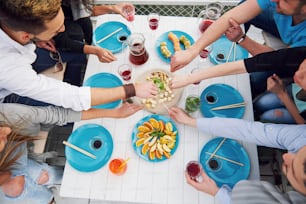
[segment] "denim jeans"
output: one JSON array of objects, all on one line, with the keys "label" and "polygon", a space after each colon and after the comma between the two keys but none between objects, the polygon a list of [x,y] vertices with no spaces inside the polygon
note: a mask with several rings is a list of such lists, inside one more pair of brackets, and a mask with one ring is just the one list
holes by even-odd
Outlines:
[{"label": "denim jeans", "polygon": [[[23,192],[17,197],[13,197],[5,196],[6,199],[14,201],[29,200],[33,201],[38,204],[47,204],[53,199],[53,195],[50,189],[53,185],[56,185],[61,183],[63,173],[63,169],[59,167],[48,166],[46,163],[39,163],[35,161],[30,159],[26,159],[27,165],[26,163],[26,167],[18,171],[22,173],[13,174],[12,176],[16,176],[23,175],[25,176],[25,183]],[[48,182],[42,185],[37,184],[37,181],[43,170],[45,170],[48,172],[49,178]]]},{"label": "denim jeans", "polygon": [[[295,121],[280,99],[279,99],[277,95],[271,92],[265,92],[265,93],[255,99],[253,103],[254,109],[255,114],[258,116],[260,121],[265,122],[276,123],[289,124],[293,124],[297,123]],[[290,91],[289,94],[291,94]]]}]

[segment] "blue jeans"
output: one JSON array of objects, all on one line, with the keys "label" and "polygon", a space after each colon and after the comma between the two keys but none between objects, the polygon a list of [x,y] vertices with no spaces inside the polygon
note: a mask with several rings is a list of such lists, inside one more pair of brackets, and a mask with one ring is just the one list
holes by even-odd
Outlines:
[{"label": "blue jeans", "polygon": [[[5,196],[6,199],[14,201],[27,200],[35,201],[35,203],[40,204],[47,204],[52,200],[53,196],[53,195],[49,187],[51,187],[54,185],[62,184],[61,183],[63,173],[63,169],[59,167],[48,166],[47,164],[43,163],[39,163],[33,160],[27,158],[27,162],[26,169],[22,169],[23,174],[21,174],[25,176],[25,183],[23,192],[17,197],[13,197]],[[37,184],[37,181],[41,174],[43,170],[44,170],[48,171],[49,179],[47,183],[42,185]],[[11,175],[14,176],[20,176],[18,175]]]},{"label": "blue jeans", "polygon": [[255,99],[253,105],[255,114],[260,118],[258,119],[263,122],[276,123],[289,124],[293,124],[297,123],[295,121],[280,99],[273,93],[269,92],[265,92],[265,93]]}]

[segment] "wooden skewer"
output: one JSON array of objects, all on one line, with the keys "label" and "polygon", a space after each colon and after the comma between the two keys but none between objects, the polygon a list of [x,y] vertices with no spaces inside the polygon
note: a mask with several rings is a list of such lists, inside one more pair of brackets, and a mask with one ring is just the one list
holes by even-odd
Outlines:
[{"label": "wooden skewer", "polygon": [[119,169],[123,168],[127,163],[130,159],[130,157],[127,158],[127,159],[123,161],[119,167]]},{"label": "wooden skewer", "polygon": [[96,159],[96,156],[90,153],[85,150],[80,148],[80,147],[74,145],[66,141],[63,141],[63,144],[83,154],[91,158]]},{"label": "wooden skewer", "polygon": [[206,165],[212,157],[213,157],[223,144],[225,142],[226,138],[223,138],[223,139],[220,143],[215,150],[210,156],[208,160],[206,161]]},{"label": "wooden skewer", "polygon": [[169,108],[167,106],[164,102],[160,103],[164,106],[167,111],[168,112],[169,112]]},{"label": "wooden skewer", "polygon": [[228,109],[242,107],[246,105],[246,103],[244,102],[240,102],[242,103],[231,104],[217,107],[210,109],[213,110],[219,110]]},{"label": "wooden skewer", "polygon": [[[242,166],[244,166],[244,164],[233,160],[229,159],[228,158],[217,155],[212,156],[218,158],[219,158],[226,161],[236,164]],[[211,155],[213,154],[209,152],[205,152],[206,154]]]},{"label": "wooden skewer", "polygon": [[104,41],[113,35],[121,31],[123,28],[121,28],[123,27],[119,28],[106,36],[97,41],[97,45],[98,44]]}]

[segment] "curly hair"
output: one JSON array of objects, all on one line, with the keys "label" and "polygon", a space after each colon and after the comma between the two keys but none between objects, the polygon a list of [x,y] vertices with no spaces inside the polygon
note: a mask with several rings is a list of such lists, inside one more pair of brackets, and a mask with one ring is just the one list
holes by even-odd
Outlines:
[{"label": "curly hair", "polygon": [[0,0],[0,23],[4,24],[8,27],[17,31],[23,31],[28,32],[34,34],[38,34],[43,31],[46,27],[45,28],[45,23],[55,18],[60,10],[61,4],[61,0]]}]

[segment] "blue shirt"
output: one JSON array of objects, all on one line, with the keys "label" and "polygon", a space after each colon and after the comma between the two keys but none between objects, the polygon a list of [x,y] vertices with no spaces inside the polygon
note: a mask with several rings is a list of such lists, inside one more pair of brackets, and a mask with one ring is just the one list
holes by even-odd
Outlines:
[{"label": "blue shirt", "polygon": [[[273,124],[257,122],[253,122],[239,119],[227,118],[197,118],[197,127],[200,131],[217,136],[225,137],[237,140],[241,140],[257,144],[257,145],[287,150],[290,152],[295,153],[304,146],[306,145],[306,125],[295,125],[277,124]],[[226,186],[222,186],[216,196],[220,203],[227,204],[231,204],[231,195],[230,191]]]},{"label": "blue shirt", "polygon": [[275,21],[275,23],[277,27],[282,40],[285,44],[290,45],[290,47],[294,47],[305,46],[306,44],[306,21],[304,21],[296,25],[292,26],[292,22],[293,22],[292,16],[283,15],[276,12],[276,3],[271,1],[272,0],[257,0],[257,1],[259,5],[262,10],[268,10],[273,13],[273,17]]}]

